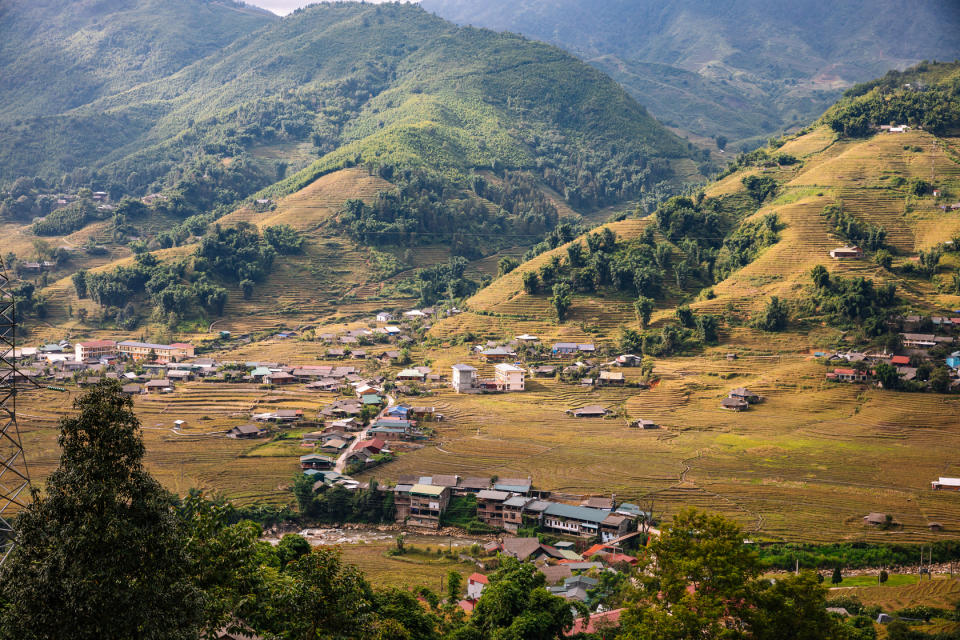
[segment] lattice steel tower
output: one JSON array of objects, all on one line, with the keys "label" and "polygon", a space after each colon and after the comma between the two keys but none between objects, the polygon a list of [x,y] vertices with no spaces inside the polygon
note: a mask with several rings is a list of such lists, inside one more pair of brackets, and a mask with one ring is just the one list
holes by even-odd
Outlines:
[{"label": "lattice steel tower", "polygon": [[11,516],[18,510],[24,507],[29,496],[30,481],[16,416],[16,388],[15,347],[16,327],[15,306],[12,286],[2,257],[0,257],[0,565],[6,559],[13,547],[13,529],[10,523]]}]

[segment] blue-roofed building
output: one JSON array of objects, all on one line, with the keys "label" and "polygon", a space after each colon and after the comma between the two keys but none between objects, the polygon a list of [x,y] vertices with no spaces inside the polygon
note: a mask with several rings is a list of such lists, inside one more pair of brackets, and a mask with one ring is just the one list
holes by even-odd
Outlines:
[{"label": "blue-roofed building", "polygon": [[556,356],[566,356],[576,354],[578,350],[578,345],[575,343],[570,343],[561,342],[553,344],[552,353]]},{"label": "blue-roofed building", "polygon": [[960,369],[960,351],[955,351],[949,355],[946,359],[946,364],[950,367],[956,369]]},{"label": "blue-roofed building", "polygon": [[409,419],[412,412],[412,408],[404,405],[396,405],[387,409],[385,413],[386,416],[405,420]]}]

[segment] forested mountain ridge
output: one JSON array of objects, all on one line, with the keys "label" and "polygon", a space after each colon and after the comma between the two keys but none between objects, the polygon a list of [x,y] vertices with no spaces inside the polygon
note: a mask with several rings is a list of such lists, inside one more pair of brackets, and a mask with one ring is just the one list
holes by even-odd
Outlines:
[{"label": "forested mountain ridge", "polygon": [[[546,153],[559,156],[577,172],[597,171],[616,154],[620,158],[608,170],[645,173],[647,187],[671,176],[670,159],[703,158],[658,123],[612,81],[559,49],[511,35],[456,27],[414,6],[331,3],[305,8],[171,75],[98,100],[58,116],[0,126],[0,181],[10,181],[22,175],[52,178],[81,169],[78,182],[117,183],[133,195],[172,186],[187,165],[205,162],[204,158],[242,157],[264,144],[312,142],[319,157],[338,150],[343,160],[412,163],[460,173],[474,165],[532,166]],[[277,180],[274,168],[244,161],[238,164],[257,174],[254,190]],[[583,176],[564,180],[571,185],[592,180]]]},{"label": "forested mountain ridge", "polygon": [[[180,286],[201,272],[230,289],[231,300],[250,299],[243,312],[255,315],[270,311],[270,305],[256,305],[253,284],[268,278],[269,261],[240,277],[228,277],[205,263],[191,272],[199,240],[214,229],[246,221],[265,228],[282,222],[307,235],[302,255],[278,260],[277,270],[300,270],[291,278],[305,297],[272,307],[305,307],[304,299],[312,300],[315,313],[329,313],[332,293],[371,296],[369,284],[403,273],[406,281],[420,268],[443,268],[450,257],[477,261],[505,250],[518,255],[552,235],[563,217],[569,222],[562,235],[572,235],[580,213],[605,218],[604,208],[621,203],[632,211],[639,200],[647,206],[703,177],[711,168],[709,156],[667,130],[614,81],[560,49],[515,35],[455,26],[411,4],[343,3],[316,4],[287,16],[162,79],[146,82],[57,115],[0,124],[0,186],[0,221],[8,223],[8,248],[20,262],[44,257],[37,241],[73,249],[72,258],[45,275],[59,281],[49,317],[76,309],[84,297],[61,286],[72,271],[110,267],[112,295],[93,278],[92,292],[106,317],[135,327],[148,308],[162,310],[151,317],[174,326],[182,319],[226,312],[222,302],[197,306]],[[421,296],[427,305],[446,287],[437,273],[436,282],[426,288],[404,282],[382,295]],[[334,279],[325,266],[344,260],[345,246],[360,259]],[[160,264],[151,259],[130,269],[129,252],[159,251]],[[161,270],[150,295],[133,300],[124,291],[137,291]],[[240,238],[258,252],[264,240],[251,231]],[[429,260],[403,249],[433,245]],[[322,296],[308,290],[317,278],[325,282]],[[188,258],[180,271],[165,263]],[[221,237],[224,248],[236,239]]]},{"label": "forested mountain ridge", "polygon": [[564,47],[611,75],[659,118],[702,136],[723,136],[729,140],[760,139],[787,126],[813,120],[836,99],[842,89],[895,68],[902,68],[924,59],[954,59],[960,51],[954,34],[960,29],[960,6],[935,0],[827,3],[820,0],[780,3],[747,0],[719,3],[700,0],[667,3],[660,0],[615,0],[600,2],[585,0],[534,0],[520,3],[497,0],[482,3],[465,0],[423,0],[422,6],[458,23],[514,31]]},{"label": "forested mountain ridge", "polygon": [[11,0],[0,4],[0,108],[0,121],[56,114],[141,83],[164,77],[228,44],[240,36],[277,20],[271,13],[230,0]]}]

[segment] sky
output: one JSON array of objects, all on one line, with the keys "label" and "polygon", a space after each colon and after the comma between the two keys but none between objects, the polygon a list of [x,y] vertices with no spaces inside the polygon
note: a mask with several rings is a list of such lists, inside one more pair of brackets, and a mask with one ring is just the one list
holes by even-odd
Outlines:
[{"label": "sky", "polygon": [[[315,3],[319,0],[244,0],[249,4],[255,5],[271,11],[279,15],[285,15],[300,7]],[[388,0],[365,0],[369,2],[382,2]]]}]

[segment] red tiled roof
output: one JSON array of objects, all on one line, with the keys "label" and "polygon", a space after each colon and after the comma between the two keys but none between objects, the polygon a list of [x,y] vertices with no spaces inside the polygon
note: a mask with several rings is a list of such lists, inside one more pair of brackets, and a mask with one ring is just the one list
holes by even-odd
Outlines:
[{"label": "red tiled roof", "polygon": [[465,599],[458,602],[458,606],[466,613],[472,613],[475,607],[475,601]]},{"label": "red tiled roof", "polygon": [[631,566],[638,563],[638,559],[635,557],[620,553],[613,553],[609,554],[605,554],[604,559],[608,564],[614,564],[624,562],[631,565]]},{"label": "red tiled roof", "polygon": [[377,437],[371,439],[358,442],[354,448],[358,450],[369,447],[379,449],[383,449],[386,445],[385,441]]},{"label": "red tiled roof", "polygon": [[893,356],[891,359],[891,364],[908,365],[910,361],[909,356]]},{"label": "red tiled roof", "polygon": [[579,618],[575,620],[572,628],[564,633],[565,636],[573,636],[583,633],[589,634],[596,633],[605,626],[619,626],[619,620],[623,609],[618,609],[605,612],[593,614],[587,618]]},{"label": "red tiled roof", "polygon": [[838,369],[834,369],[834,373],[844,375],[853,375],[856,373],[854,369],[844,369],[836,368]]},{"label": "red tiled roof", "polygon": [[488,584],[488,579],[486,575],[475,572],[469,576],[468,581],[471,582],[475,582],[484,584]]}]

